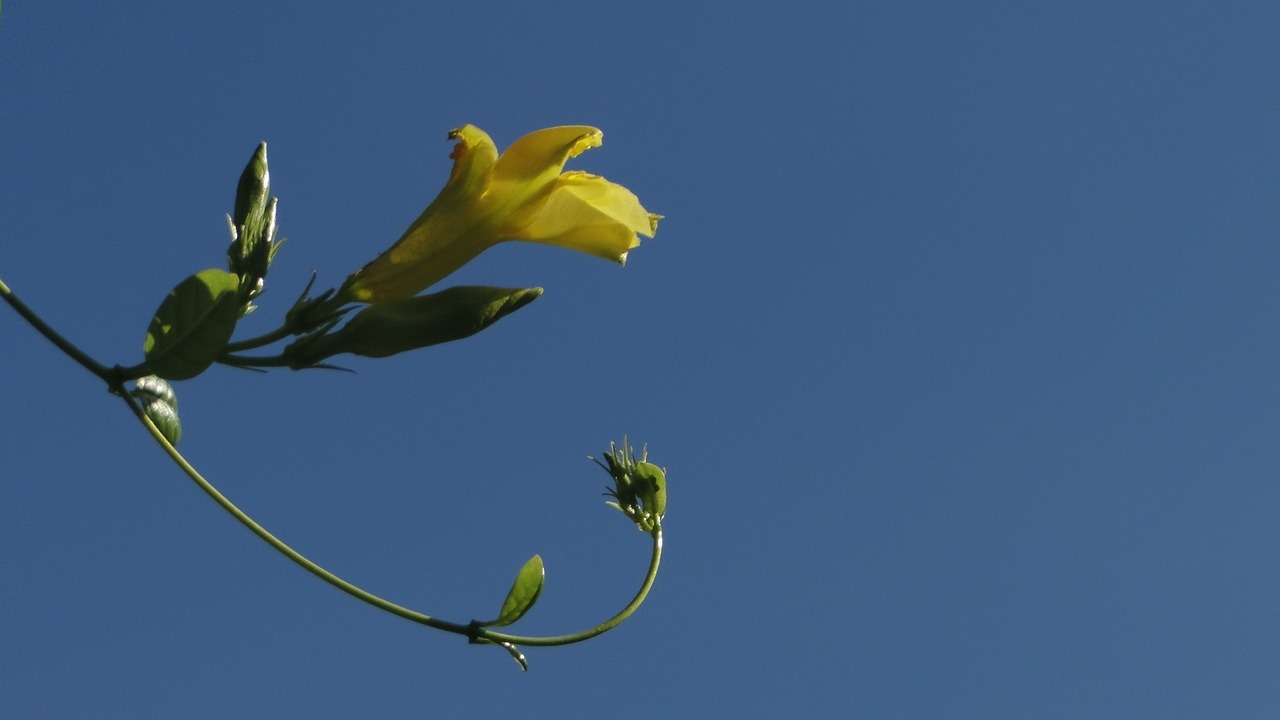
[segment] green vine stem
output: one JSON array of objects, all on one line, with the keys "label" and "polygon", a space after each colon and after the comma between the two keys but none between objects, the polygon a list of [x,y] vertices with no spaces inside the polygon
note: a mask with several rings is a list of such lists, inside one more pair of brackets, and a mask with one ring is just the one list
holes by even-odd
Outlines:
[{"label": "green vine stem", "polygon": [[483,628],[474,628],[474,640],[488,641],[493,643],[535,646],[554,646],[570,644],[587,640],[609,631],[628,618],[643,603],[657,576],[661,560],[663,545],[662,529],[658,527],[652,534],[653,543],[649,569],[640,588],[630,603],[610,619],[590,629],[566,635],[539,637],[513,635],[491,631]]},{"label": "green vine stem", "polygon": [[265,346],[292,336],[298,329],[292,325],[287,323],[275,330],[257,337],[241,341],[229,343],[224,350],[225,353],[232,353]]},{"label": "green vine stem", "polygon": [[248,339],[227,343],[217,362],[242,367],[253,367],[251,357],[248,363],[238,361],[246,360],[233,354],[259,348],[293,336],[310,332],[331,322],[345,314],[348,310],[342,307],[347,303],[333,301],[334,290],[329,290],[312,299],[308,297],[316,279],[314,271],[312,276],[288,313],[283,324],[273,331]]},{"label": "green vine stem", "polygon": [[122,380],[113,374],[112,370],[94,360],[47,324],[12,292],[10,288],[0,278],[0,295],[16,312],[64,353],[87,370],[100,378],[115,390]]},{"label": "green vine stem", "polygon": [[218,356],[218,363],[234,367],[248,369],[256,369],[268,367],[291,367],[288,359],[282,356],[257,357],[253,356],[245,356],[228,353],[224,353]]},{"label": "green vine stem", "polygon": [[164,436],[159,429],[145,414],[135,398],[125,393],[123,398],[131,410],[170,458],[192,481],[221,507],[269,545],[309,572],[341,590],[380,609],[414,622],[435,628],[461,634],[469,634],[467,626],[440,620],[391,602],[362,589],[321,567],[282,541],[259,524],[227,498],[202,476]]},{"label": "green vine stem", "polygon": [[349,582],[320,566],[269,532],[233,503],[204,478],[165,437],[132,396],[125,394],[123,398],[133,413],[143,424],[152,437],[193,482],[219,505],[260,538],[302,568],[342,591],[370,605],[413,622],[468,637],[472,642],[488,642],[501,645],[556,646],[580,642],[607,632],[628,618],[643,602],[656,578],[661,561],[663,542],[660,527],[652,533],[653,547],[648,571],[640,588],[632,600],[613,617],[592,628],[574,633],[552,636],[521,636],[495,632],[474,623],[464,625],[439,619],[394,603]]},{"label": "green vine stem", "polygon": [[110,391],[120,396],[152,437],[179,468],[203,491],[221,507],[266,543],[304,569],[342,591],[374,607],[415,623],[464,636],[474,643],[491,643],[505,647],[524,668],[524,659],[515,646],[558,646],[584,641],[609,631],[628,618],[644,601],[656,578],[661,561],[663,542],[661,527],[657,527],[650,533],[653,543],[648,571],[637,593],[627,605],[611,618],[591,628],[579,632],[553,636],[520,636],[493,631],[475,622],[464,624],[445,621],[399,605],[355,585],[320,566],[272,534],[227,498],[194,467],[165,437],[144,411],[136,398],[124,391],[123,383],[136,378],[140,368],[107,367],[90,357],[48,325],[0,280],[0,296],[37,330],[72,359],[108,384]]}]

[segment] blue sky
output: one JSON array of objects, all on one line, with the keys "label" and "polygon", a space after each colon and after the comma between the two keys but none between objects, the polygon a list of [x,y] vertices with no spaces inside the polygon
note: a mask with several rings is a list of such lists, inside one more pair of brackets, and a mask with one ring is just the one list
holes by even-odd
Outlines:
[{"label": "blue sky", "polygon": [[575,647],[530,650],[527,675],[502,654],[374,612],[288,564],[215,507],[157,450],[116,399],[7,310],[0,313],[4,410],[0,417],[0,710],[12,718],[469,717],[1263,718],[1280,714],[1280,628],[1275,619],[1280,409],[1275,380],[1280,161],[1280,10],[1272,2],[571,4],[10,2],[0,19],[0,277],[65,334],[104,363],[137,363],[150,313],[186,274],[223,263],[234,184],[257,141],[267,140],[285,244],[245,333],[269,330],[315,269],[328,288],[394,241],[448,177],[448,129],[474,122],[503,146],[536,127],[583,123],[603,128],[606,143],[572,163],[626,185],[666,220],[623,268],[558,249],[511,243],[485,253],[447,283],[546,287],[540,300],[474,339],[386,360],[350,359],[355,374],[214,370],[178,386],[187,456],[245,510],[325,566],[401,603],[456,621],[493,614],[518,566],[536,552],[547,561],[547,589],[519,630],[550,635],[594,624],[628,600],[648,559],[645,538],[603,503],[604,474],[586,460],[626,434],[670,470],[667,558],[649,602],[616,632]]}]

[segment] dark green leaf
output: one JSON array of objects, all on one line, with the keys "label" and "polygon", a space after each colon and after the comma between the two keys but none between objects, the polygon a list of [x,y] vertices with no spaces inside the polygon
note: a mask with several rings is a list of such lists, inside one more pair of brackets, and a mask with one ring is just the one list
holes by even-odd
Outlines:
[{"label": "dark green leaf", "polygon": [[539,555],[534,555],[521,569],[503,604],[497,620],[489,624],[498,627],[509,625],[520,619],[536,602],[542,590],[545,574],[543,562]]},{"label": "dark green leaf", "polygon": [[147,366],[156,375],[169,380],[189,379],[203,372],[224,349],[231,336],[240,315],[240,303],[238,297],[239,278],[234,274],[218,269],[207,269],[185,279],[167,296],[151,321],[144,345]]}]

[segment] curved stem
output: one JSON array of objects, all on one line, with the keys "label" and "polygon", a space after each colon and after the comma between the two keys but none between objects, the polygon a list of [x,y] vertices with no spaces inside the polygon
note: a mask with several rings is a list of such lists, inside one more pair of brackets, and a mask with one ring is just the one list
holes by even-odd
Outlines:
[{"label": "curved stem", "polygon": [[491,631],[477,626],[473,631],[473,641],[485,641],[501,644],[536,646],[551,646],[571,644],[592,638],[611,630],[632,615],[644,601],[656,578],[661,560],[663,540],[660,526],[652,533],[653,543],[649,569],[643,583],[630,603],[613,617],[590,629],[574,633],[555,636],[521,636]]},{"label": "curved stem", "polygon": [[513,645],[543,646],[566,645],[590,639],[612,629],[631,616],[643,602],[655,581],[661,561],[663,542],[661,527],[652,532],[653,545],[648,572],[638,591],[629,604],[611,618],[589,629],[575,633],[553,636],[520,636],[492,631],[473,623],[465,625],[438,619],[392,602],[352,584],[315,563],[269,532],[223,495],[191,465],[163,435],[131,395],[122,394],[122,398],[155,440],[178,466],[212,499],[256,535],[302,568],[349,595],[380,609],[413,622],[468,637],[473,642],[488,642],[502,645],[511,650]]},{"label": "curved stem", "polygon": [[[655,581],[661,560],[663,541],[660,525],[652,531],[653,546],[648,572],[635,596],[624,608],[611,618],[587,630],[556,636],[520,636],[492,631],[473,622],[467,625],[441,620],[394,603],[354,585],[315,563],[273,535],[236,506],[203,477],[166,438],[146,414],[136,399],[124,390],[124,383],[146,373],[145,366],[107,368],[89,356],[57,332],[20,300],[4,282],[0,279],[0,295],[14,310],[58,348],[83,367],[106,382],[111,392],[118,394],[165,452],[201,490],[262,540],[304,569],[342,591],[368,604],[412,622],[468,637],[472,642],[493,643],[505,647],[524,666],[523,656],[515,649],[515,645],[542,646],[564,645],[583,641],[607,632],[631,616],[643,602]],[[248,358],[230,355],[231,364],[245,366],[287,364],[276,358]],[[239,344],[239,348],[247,348],[267,338],[263,345],[288,336],[282,329]]]},{"label": "curved stem", "polygon": [[230,366],[244,368],[283,367],[291,367],[290,362],[283,356],[258,357],[237,355],[228,352],[224,352],[217,357],[218,363]]},{"label": "curved stem", "polygon": [[119,377],[110,369],[93,359],[43,321],[40,317],[18,298],[4,282],[0,279],[0,296],[21,316],[38,331],[73,360],[111,386],[113,391],[118,390],[124,380]]},{"label": "curved stem", "polygon": [[269,532],[236,506],[203,477],[165,437],[143,411],[134,398],[126,394],[123,398],[131,410],[170,457],[198,486],[218,504],[260,538],[307,571],[346,593],[375,607],[413,622],[438,629],[469,636],[473,633],[468,626],[441,620],[396,604],[367,591],[343,579],[313,562]]},{"label": "curved stem", "polygon": [[223,353],[219,358],[219,362],[228,362],[223,358],[232,357],[232,353],[259,348],[296,335],[312,332],[330,322],[334,322],[348,311],[341,308],[347,301],[334,302],[332,290],[328,290],[314,298],[307,299],[316,278],[314,271],[311,278],[286,316],[284,323],[277,329],[253,338],[229,343],[225,346]]},{"label": "curved stem", "polygon": [[292,336],[295,332],[296,328],[287,323],[275,330],[256,337],[240,341],[228,343],[224,349],[224,353],[232,353],[264,346]]}]

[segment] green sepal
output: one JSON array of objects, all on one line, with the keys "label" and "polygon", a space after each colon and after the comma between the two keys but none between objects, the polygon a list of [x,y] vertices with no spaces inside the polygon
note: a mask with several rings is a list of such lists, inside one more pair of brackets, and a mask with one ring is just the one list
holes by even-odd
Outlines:
[{"label": "green sepal", "polygon": [[151,321],[143,347],[147,366],[153,374],[168,380],[185,380],[196,376],[209,367],[228,343],[241,313],[241,302],[238,295],[240,281],[237,275],[218,269],[206,269],[187,278],[176,286],[164,300]]},{"label": "green sepal", "polygon": [[138,400],[142,406],[144,413],[157,427],[170,444],[176,446],[182,436],[182,429],[177,410],[177,396],[171,385],[160,377],[152,375],[138,379],[130,394]]},{"label": "green sepal", "polygon": [[533,606],[539,597],[543,587],[545,576],[543,561],[539,555],[534,555],[520,570],[502,605],[497,619],[481,625],[502,627],[514,623],[526,614]]}]

